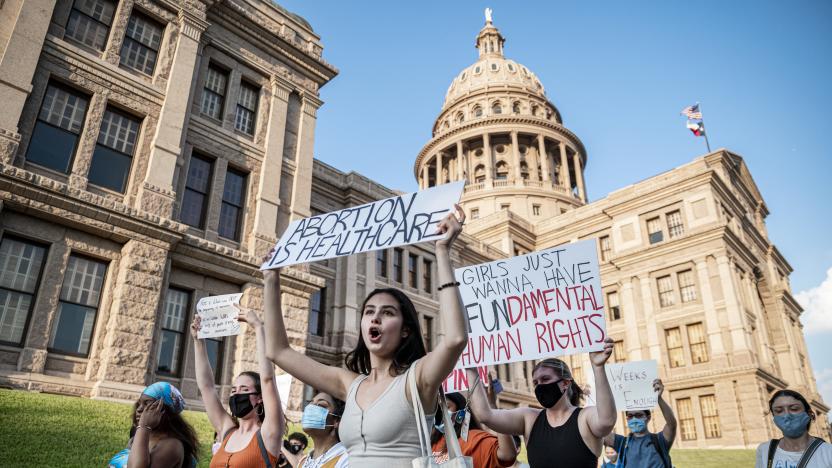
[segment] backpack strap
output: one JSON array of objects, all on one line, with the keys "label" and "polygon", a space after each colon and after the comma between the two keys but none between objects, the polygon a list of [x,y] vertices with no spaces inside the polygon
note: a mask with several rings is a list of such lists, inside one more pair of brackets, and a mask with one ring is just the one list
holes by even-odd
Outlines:
[{"label": "backpack strap", "polygon": [[260,430],[258,430],[256,434],[258,444],[263,460],[265,464],[266,468],[273,468],[266,448]]},{"label": "backpack strap", "polygon": [[806,468],[809,461],[817,450],[823,443],[823,440],[815,437],[804,452],[796,468]]},{"label": "backpack strap", "polygon": [[627,437],[623,439],[621,445],[620,450],[618,450],[618,459],[615,467],[620,467],[622,468],[626,466],[627,460],[627,449],[630,441],[634,436],[631,432]]},{"label": "backpack strap", "polygon": [[669,458],[668,452],[660,437],[655,433],[650,433],[651,440],[656,450],[661,457],[664,468],[672,468]]},{"label": "backpack strap", "polygon": [[771,439],[768,452],[767,463],[767,468],[771,468],[773,463],[773,459],[778,445],[781,439]]}]

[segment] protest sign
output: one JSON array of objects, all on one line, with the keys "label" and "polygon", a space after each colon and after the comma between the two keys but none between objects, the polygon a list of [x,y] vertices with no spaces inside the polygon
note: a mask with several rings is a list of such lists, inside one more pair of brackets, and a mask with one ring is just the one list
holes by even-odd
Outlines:
[{"label": "protest sign", "polygon": [[630,362],[611,364],[605,366],[606,375],[614,397],[617,411],[626,411],[652,409],[657,405],[658,395],[653,389],[653,381],[658,378],[657,362],[652,360]]},{"label": "protest sign", "polygon": [[445,234],[436,234],[438,223],[449,213],[462,194],[464,180],[382,200],[359,206],[294,221],[288,227],[276,245],[273,256],[261,266],[262,270],[270,269],[370,251],[440,239]]},{"label": "protest sign", "polygon": [[205,297],[199,300],[196,307],[197,312],[201,319],[200,324],[201,326],[198,335],[198,339],[235,335],[239,334],[240,330],[240,324],[237,319],[239,311],[235,306],[239,304],[242,293],[231,294]]},{"label": "protest sign", "polygon": [[289,373],[276,376],[276,381],[278,393],[280,397],[281,405],[284,412],[285,413],[289,399],[292,381],[292,377]]},{"label": "protest sign", "polygon": [[[457,368],[452,371],[442,384],[443,393],[453,393],[468,390],[474,382],[470,382],[465,369]],[[483,385],[487,386],[489,385],[488,372],[488,366],[477,367],[480,380]]]},{"label": "protest sign", "polygon": [[530,360],[579,353],[602,350],[606,331],[595,239],[569,244],[503,260],[460,268],[455,271],[456,280],[461,283],[460,290],[467,320],[469,340],[456,367],[462,368]]}]

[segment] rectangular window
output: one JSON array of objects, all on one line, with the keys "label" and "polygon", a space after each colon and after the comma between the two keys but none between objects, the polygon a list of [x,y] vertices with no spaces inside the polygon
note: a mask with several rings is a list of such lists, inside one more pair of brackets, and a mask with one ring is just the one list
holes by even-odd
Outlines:
[{"label": "rectangular window", "polygon": [[424,335],[423,335],[425,347],[428,352],[432,351],[433,324],[433,317],[424,316]]},{"label": "rectangular window", "polygon": [[50,340],[50,349],[66,353],[86,356],[88,353],[107,265],[102,262],[74,255],[70,255],[59,299],[58,310]]},{"label": "rectangular window", "polygon": [[310,299],[310,312],[308,324],[308,332],[317,336],[324,336],[325,330],[325,294],[326,288],[323,288],[313,293]]},{"label": "rectangular window", "polygon": [[164,29],[162,25],[145,15],[134,10],[128,22],[120,54],[120,65],[148,75],[152,75],[155,67]]},{"label": "rectangular window", "polygon": [[217,120],[222,120],[224,103],[228,78],[228,73],[212,65],[209,65],[207,72],[202,95],[201,113]]},{"label": "rectangular window", "polygon": [[417,281],[418,281],[417,269],[418,261],[418,256],[413,254],[409,254],[408,272],[409,274],[409,283],[411,287],[416,288],[418,287]]},{"label": "rectangular window", "polygon": [[206,338],[204,341],[208,357],[209,363],[213,372],[216,384],[222,383],[222,368],[224,340],[223,338]]},{"label": "rectangular window", "polygon": [[64,37],[101,51],[105,49],[107,39],[114,15],[116,3],[108,0],[75,0],[67,22]]},{"label": "rectangular window", "polygon": [[692,361],[694,364],[708,362],[709,358],[703,322],[699,322],[687,325],[688,342],[689,340]]},{"label": "rectangular window", "polygon": [[501,204],[500,206],[500,210],[504,211],[508,211],[510,208],[510,204]]},{"label": "rectangular window", "polygon": [[479,217],[479,209],[475,208],[471,210],[471,218],[474,219],[478,219]]},{"label": "rectangular window", "polygon": [[655,217],[647,220],[647,228],[649,240],[649,244],[654,244],[663,241],[663,234],[662,230],[661,221],[659,217]]},{"label": "rectangular window", "polygon": [[235,117],[235,128],[240,131],[249,135],[253,135],[255,130],[257,103],[260,89],[245,82],[241,82],[239,99],[237,105]]},{"label": "rectangular window", "polygon": [[240,241],[240,230],[242,222],[242,217],[244,209],[246,188],[246,174],[228,167],[226,174],[218,230],[218,234],[225,238],[237,241]]},{"label": "rectangular window", "polygon": [[676,327],[676,328],[665,329],[666,341],[670,365],[671,368],[680,367],[685,365],[684,353],[681,333],[680,328]]},{"label": "rectangular window", "polygon": [[609,260],[611,253],[611,244],[609,236],[602,236],[599,240],[601,257],[600,260],[604,262]]},{"label": "rectangular window", "polygon": [[667,307],[671,306],[675,304],[675,300],[673,286],[671,277],[669,276],[665,276],[657,278],[657,285],[659,297],[660,307]]},{"label": "rectangular window", "polygon": [[681,302],[684,303],[695,301],[697,297],[696,289],[692,270],[686,270],[678,273],[677,277],[680,289]]},{"label": "rectangular window", "polygon": [[541,211],[540,212],[541,205],[535,204],[534,204],[532,208],[533,208],[533,215],[538,216],[540,215]]},{"label": "rectangular window", "polygon": [[0,342],[8,343],[17,346],[22,345],[27,322],[35,301],[35,295],[39,282],[46,254],[46,248],[29,242],[5,236],[0,243]]},{"label": "rectangular window", "polygon": [[696,440],[696,435],[695,419],[692,406],[692,402],[690,398],[682,398],[677,400],[677,409],[681,431],[682,440]]},{"label": "rectangular window", "polygon": [[180,220],[184,223],[194,227],[202,229],[204,226],[205,215],[209,197],[209,191],[213,170],[213,161],[193,153],[190,159],[180,215]]},{"label": "rectangular window", "polygon": [[387,258],[388,258],[387,250],[378,250],[376,254],[376,263],[378,277],[379,276],[383,278],[388,278]]},{"label": "rectangular window", "polygon": [[69,172],[72,158],[83,127],[89,100],[81,94],[50,82],[47,88],[36,123],[34,127],[27,154],[27,161],[65,174]]},{"label": "rectangular window", "polygon": [[403,283],[403,250],[396,248],[394,251],[393,265],[394,275],[394,280],[399,283]]},{"label": "rectangular window", "polygon": [[128,181],[140,125],[140,120],[107,107],[102,121],[97,144],[92,159],[88,176],[90,183],[119,192],[124,193]]},{"label": "rectangular window", "polygon": [[684,234],[684,227],[681,214],[679,210],[678,210],[667,213],[668,234],[670,238],[674,238],[680,236]]},{"label": "rectangular window", "polygon": [[699,397],[701,412],[702,410],[703,424],[706,438],[720,438],[721,434],[717,403],[714,395],[703,395]]},{"label": "rectangular window", "polygon": [[423,262],[423,288],[425,292],[430,293],[432,292],[432,261],[425,259]]},{"label": "rectangular window", "polygon": [[611,292],[607,294],[607,304],[609,311],[610,320],[613,321],[621,319],[621,314],[619,301],[618,292]]},{"label": "rectangular window", "polygon": [[614,342],[613,357],[614,362],[626,362],[626,352],[624,346],[624,340],[617,340]]},{"label": "rectangular window", "polygon": [[164,309],[161,327],[161,337],[157,353],[157,372],[175,375],[179,375],[182,351],[186,342],[186,332],[188,324],[188,317],[190,292],[170,287],[165,296]]}]

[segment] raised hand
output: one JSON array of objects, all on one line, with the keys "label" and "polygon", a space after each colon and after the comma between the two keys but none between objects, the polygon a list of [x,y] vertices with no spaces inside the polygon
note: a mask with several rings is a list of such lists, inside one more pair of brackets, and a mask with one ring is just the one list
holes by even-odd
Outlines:
[{"label": "raised hand", "polygon": [[[243,309],[238,304],[233,305],[241,312],[238,316],[238,321],[241,322],[246,323],[254,328],[263,327],[263,322],[255,311],[254,309]],[[247,311],[245,315],[242,314],[243,310]]]},{"label": "raised hand", "polygon": [[450,213],[439,222],[437,229],[437,234],[446,234],[445,237],[436,241],[436,246],[448,249],[456,239],[462,231],[462,227],[465,221],[466,216],[462,208],[458,204],[454,204],[456,213]]},{"label": "raised hand", "polygon": [[159,426],[165,407],[161,399],[159,399],[144,408],[139,419],[139,426],[149,427],[152,430]]},{"label": "raised hand", "polygon": [[[269,282],[274,283],[279,281],[279,269],[268,269],[262,271],[264,278],[264,282]],[[261,260],[261,264],[268,262],[273,256],[275,252],[275,248],[272,248],[265,257]]]},{"label": "raised hand", "polygon": [[661,379],[655,379],[653,382],[653,388],[659,397],[661,397],[664,391],[664,385]]},{"label": "raised hand", "polygon": [[602,351],[589,353],[591,363],[595,366],[599,367],[604,365],[610,357],[613,351],[614,341],[611,337],[607,337],[604,342],[604,347]]},{"label": "raised hand", "polygon": [[190,330],[191,335],[194,340],[198,340],[198,333],[201,328],[201,317],[195,313],[193,322],[191,323]]}]

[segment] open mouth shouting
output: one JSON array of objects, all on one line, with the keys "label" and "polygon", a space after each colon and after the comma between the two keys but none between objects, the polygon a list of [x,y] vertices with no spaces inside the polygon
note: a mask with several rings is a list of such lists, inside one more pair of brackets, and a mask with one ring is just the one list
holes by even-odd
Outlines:
[{"label": "open mouth shouting", "polygon": [[380,328],[376,326],[371,326],[368,331],[368,338],[370,342],[376,344],[380,343],[382,334]]}]

